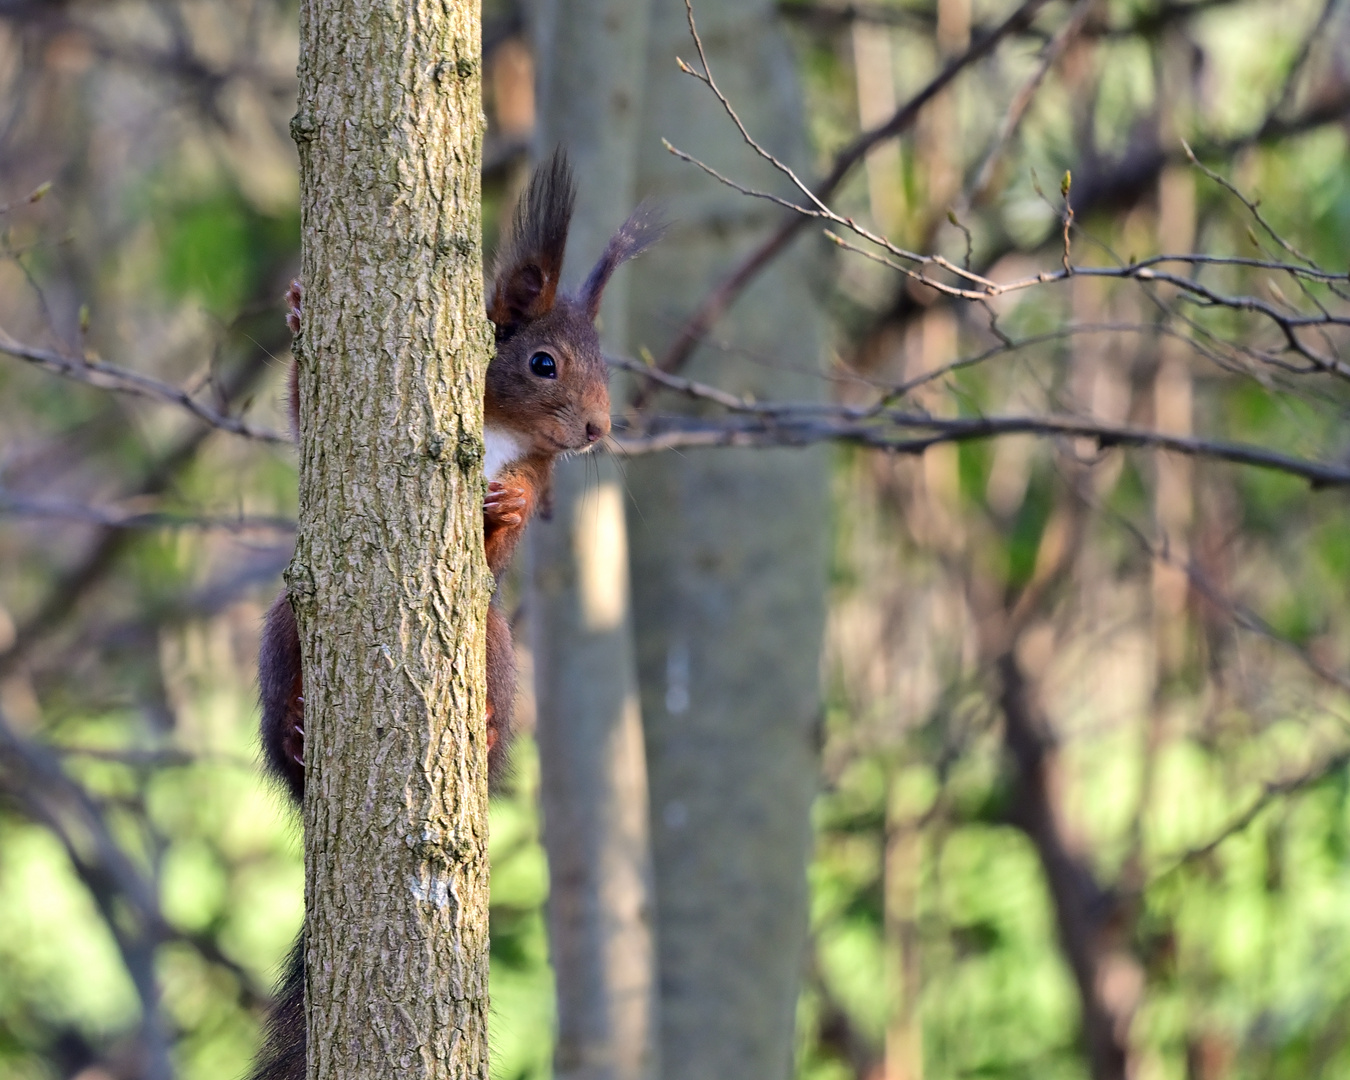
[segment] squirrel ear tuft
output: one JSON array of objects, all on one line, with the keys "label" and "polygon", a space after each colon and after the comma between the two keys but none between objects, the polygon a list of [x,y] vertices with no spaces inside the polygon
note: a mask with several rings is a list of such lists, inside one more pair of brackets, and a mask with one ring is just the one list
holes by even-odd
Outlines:
[{"label": "squirrel ear tuft", "polygon": [[576,193],[571,171],[565,152],[557,147],[549,159],[536,168],[517,206],[509,237],[496,258],[487,308],[488,317],[497,327],[499,335],[547,313],[554,305]]},{"label": "squirrel ear tuft", "polygon": [[644,200],[610,239],[601,257],[582,286],[579,298],[592,322],[598,316],[603,291],[614,272],[623,262],[635,257],[657,242],[665,233],[667,226],[655,205]]}]

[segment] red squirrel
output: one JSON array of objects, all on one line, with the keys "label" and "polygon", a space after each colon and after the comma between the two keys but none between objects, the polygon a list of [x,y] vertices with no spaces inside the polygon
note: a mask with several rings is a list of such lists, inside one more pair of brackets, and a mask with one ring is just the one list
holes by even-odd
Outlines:
[{"label": "red squirrel", "polygon": [[[557,456],[589,450],[610,431],[607,371],[594,325],[604,288],[618,265],[644,251],[663,231],[650,210],[640,206],[616,232],[575,297],[559,291],[559,279],[576,191],[565,154],[558,150],[534,172],[516,210],[510,236],[496,257],[486,311],[495,328],[496,355],[487,367],[484,406],[487,492],[484,504],[484,543],[489,566],[499,584],[530,517],[547,501],[553,463]],[[304,694],[299,637],[291,608],[284,591],[269,608],[263,631],[259,663],[262,744],[267,765],[299,804],[304,791]],[[305,1069],[303,941],[297,943],[268,1021],[265,1044],[254,1065],[253,1080],[303,1080]],[[487,619],[487,739],[490,789],[500,781],[509,748],[516,673],[510,627],[497,602],[492,604]],[[302,296],[298,281],[287,292],[287,324],[299,334]],[[291,421],[298,433],[297,370],[291,368]]]}]

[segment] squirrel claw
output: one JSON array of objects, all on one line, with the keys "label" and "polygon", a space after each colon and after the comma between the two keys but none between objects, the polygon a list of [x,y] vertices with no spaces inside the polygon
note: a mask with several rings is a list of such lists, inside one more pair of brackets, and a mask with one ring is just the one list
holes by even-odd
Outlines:
[{"label": "squirrel claw", "polygon": [[286,740],[288,755],[297,766],[304,767],[303,752],[305,731],[302,724],[298,722],[292,722],[291,726],[292,732],[292,737]]},{"label": "squirrel claw", "polygon": [[293,280],[284,297],[287,306],[286,323],[292,334],[298,334],[300,330],[300,319],[302,307],[303,289],[298,280]]},{"label": "squirrel claw", "polygon": [[499,482],[490,482],[489,493],[484,501],[484,512],[487,519],[495,525],[513,527],[522,523],[527,504],[527,499],[524,491],[521,487],[507,486]]}]

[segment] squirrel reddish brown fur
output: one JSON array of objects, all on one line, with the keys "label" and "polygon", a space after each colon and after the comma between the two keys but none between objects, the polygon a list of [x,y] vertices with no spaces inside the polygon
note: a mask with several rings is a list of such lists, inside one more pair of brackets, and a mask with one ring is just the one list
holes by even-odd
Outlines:
[{"label": "squirrel reddish brown fur", "polygon": [[[487,370],[484,403],[487,491],[484,503],[484,540],[488,565],[499,583],[531,516],[547,501],[553,461],[560,455],[588,450],[610,431],[607,373],[594,323],[605,287],[616,268],[658,239],[662,230],[650,211],[641,207],[618,229],[575,297],[562,293],[558,285],[576,191],[565,155],[559,150],[533,174],[516,211],[511,234],[495,262],[486,311],[495,328],[496,353]],[[262,745],[268,770],[282,781],[298,804],[304,792],[304,694],[299,637],[289,602],[284,591],[269,609],[263,631],[259,664]],[[253,1080],[303,1080],[305,1072],[304,949],[302,938],[293,951],[267,1023],[266,1041],[254,1065]],[[487,738],[490,787],[500,780],[509,751],[515,672],[510,626],[495,601],[487,618]],[[299,334],[302,295],[298,282],[287,292],[288,325]],[[298,371],[291,369],[291,420],[298,431]]]}]

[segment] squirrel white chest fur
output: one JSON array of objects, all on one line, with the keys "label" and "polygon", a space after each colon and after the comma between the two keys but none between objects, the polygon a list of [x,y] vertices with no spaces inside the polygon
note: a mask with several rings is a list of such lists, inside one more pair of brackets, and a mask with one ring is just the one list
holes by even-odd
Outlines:
[{"label": "squirrel white chest fur", "polygon": [[487,425],[484,431],[485,445],[486,449],[484,467],[486,478],[490,481],[498,479],[499,475],[506,467],[525,456],[527,445],[522,437],[509,429],[495,425]]}]

